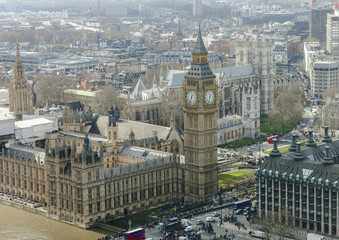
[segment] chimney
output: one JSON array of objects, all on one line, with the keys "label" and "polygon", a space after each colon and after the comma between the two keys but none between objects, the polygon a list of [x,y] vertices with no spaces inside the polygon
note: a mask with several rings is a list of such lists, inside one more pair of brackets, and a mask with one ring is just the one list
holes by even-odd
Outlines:
[{"label": "chimney", "polygon": [[296,140],[298,137],[298,135],[294,133],[293,135],[292,133],[292,142],[290,146],[289,151],[294,152],[296,152],[297,149]]},{"label": "chimney", "polygon": [[329,164],[334,164],[333,158],[331,157],[330,156],[330,148],[331,147],[327,146],[325,148],[326,153],[325,151],[325,156],[323,160],[323,163],[326,164],[331,165]]},{"label": "chimney", "polygon": [[304,157],[301,151],[301,143],[299,142],[295,144],[297,145],[297,149],[296,147],[296,153],[294,157],[294,160],[299,161],[304,160]]},{"label": "chimney", "polygon": [[278,149],[277,144],[277,139],[273,139],[273,149],[270,154],[270,157],[280,157],[281,155],[281,154]]},{"label": "chimney", "polygon": [[328,143],[332,142],[332,141],[329,135],[328,134],[328,126],[324,126],[324,136],[322,142]]},{"label": "chimney", "polygon": [[307,147],[316,147],[316,144],[313,139],[313,131],[311,130],[309,130],[308,140],[306,144]]}]

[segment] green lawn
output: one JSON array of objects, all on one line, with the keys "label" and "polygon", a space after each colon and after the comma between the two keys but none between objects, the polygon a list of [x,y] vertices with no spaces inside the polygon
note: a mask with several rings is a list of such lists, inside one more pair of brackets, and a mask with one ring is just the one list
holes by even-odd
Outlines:
[{"label": "green lawn", "polygon": [[243,171],[236,171],[234,172],[222,174],[219,175],[219,180],[223,182],[219,185],[230,184],[235,183],[235,182],[243,180],[249,177],[255,176],[253,172]]},{"label": "green lawn", "polygon": [[[289,145],[282,147],[278,148],[281,154],[282,153],[287,152],[290,146],[291,145]],[[263,152],[266,154],[270,154],[272,150],[268,150],[268,151]],[[305,142],[306,143],[304,140],[301,144],[301,146],[305,146]]]}]

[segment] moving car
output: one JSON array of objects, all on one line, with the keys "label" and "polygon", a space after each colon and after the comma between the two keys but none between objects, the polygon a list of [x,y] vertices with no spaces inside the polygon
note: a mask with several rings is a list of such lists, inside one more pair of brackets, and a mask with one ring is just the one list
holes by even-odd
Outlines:
[{"label": "moving car", "polygon": [[260,231],[253,231],[255,232],[250,231],[249,234],[250,236],[263,239],[267,237],[265,233]]},{"label": "moving car", "polygon": [[184,231],[187,232],[189,232],[193,230],[193,227],[191,226],[187,226]]},{"label": "moving car", "polygon": [[220,214],[219,212],[213,212],[212,215],[213,217],[217,217],[221,215]]},{"label": "moving car", "polygon": [[216,221],[215,218],[211,217],[207,217],[206,220],[208,222],[215,222]]},{"label": "moving car", "polygon": [[234,214],[237,215],[241,214],[243,211],[243,209],[239,209],[235,211]]},{"label": "moving car", "polygon": [[196,225],[202,225],[204,222],[201,220],[197,220],[196,223]]}]

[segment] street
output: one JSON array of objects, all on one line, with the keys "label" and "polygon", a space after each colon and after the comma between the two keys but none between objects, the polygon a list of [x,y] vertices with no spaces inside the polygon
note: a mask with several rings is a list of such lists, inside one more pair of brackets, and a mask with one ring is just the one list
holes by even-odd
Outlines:
[{"label": "street", "polygon": [[[201,220],[205,223],[207,223],[206,218],[208,217],[212,217],[217,220],[211,223],[214,230],[215,236],[218,237],[221,235],[225,235],[227,229],[227,235],[235,234],[235,239],[256,239],[251,237],[250,237],[248,233],[251,229],[250,230],[250,225],[246,219],[245,215],[237,215],[237,220],[245,225],[246,231],[243,227],[239,228],[233,224],[223,222],[220,227],[219,217],[213,217],[211,213],[218,212],[223,218],[225,215],[231,215],[233,211],[230,207],[218,210],[212,210],[214,211],[198,214],[189,220],[189,222],[195,231],[202,231],[202,225],[196,225],[196,220]],[[146,228],[146,238],[151,238],[154,240],[163,239],[163,234],[159,230],[157,226],[153,228]]]}]

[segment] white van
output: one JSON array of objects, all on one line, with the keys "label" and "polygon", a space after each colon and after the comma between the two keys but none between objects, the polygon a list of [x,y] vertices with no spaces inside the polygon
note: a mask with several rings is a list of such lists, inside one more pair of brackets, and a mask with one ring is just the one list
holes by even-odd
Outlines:
[{"label": "white van", "polygon": [[249,232],[250,236],[263,239],[266,238],[266,234],[264,232],[260,231],[256,231],[252,232],[251,231]]}]

